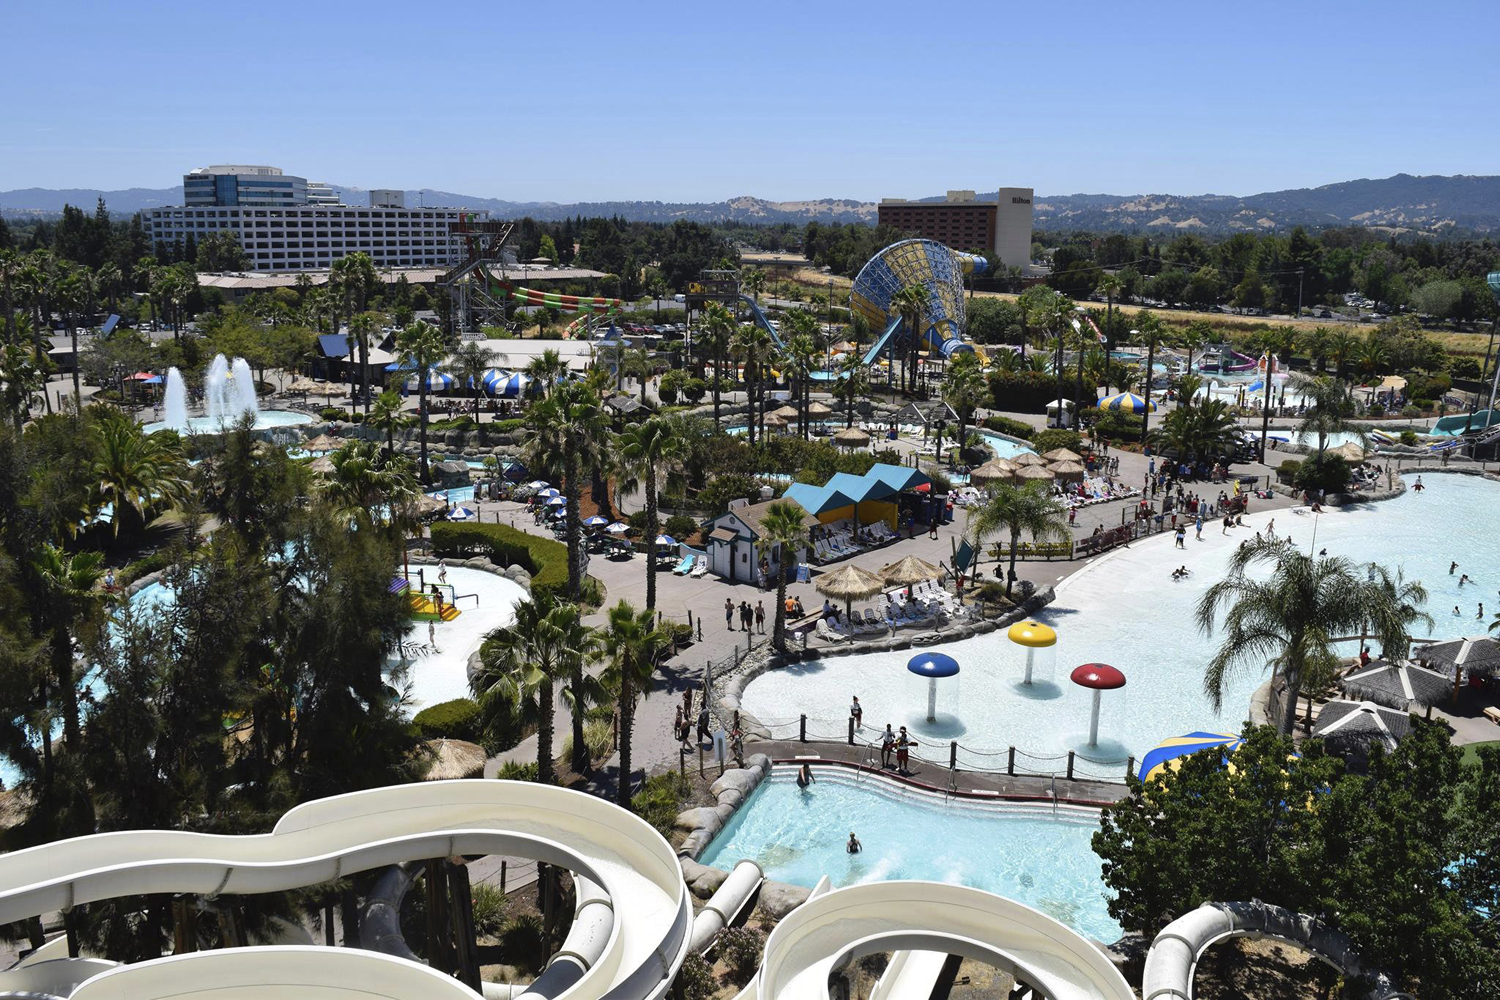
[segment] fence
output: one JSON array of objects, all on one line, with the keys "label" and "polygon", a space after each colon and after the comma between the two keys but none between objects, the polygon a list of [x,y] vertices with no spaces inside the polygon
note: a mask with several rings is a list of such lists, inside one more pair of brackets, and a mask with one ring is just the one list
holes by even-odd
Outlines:
[{"label": "fence", "polygon": [[[1084,780],[1120,784],[1135,771],[1135,758],[1098,759],[1073,751],[1052,755],[1033,754],[1013,746],[998,751],[963,746],[957,740],[944,741],[919,741],[909,747],[911,758],[952,771]],[[760,720],[776,741],[813,744],[858,746],[864,748],[870,762],[879,762],[882,744],[864,739],[851,718],[846,733],[820,732],[810,727],[807,715],[802,713],[796,720],[771,723],[764,719]]]}]

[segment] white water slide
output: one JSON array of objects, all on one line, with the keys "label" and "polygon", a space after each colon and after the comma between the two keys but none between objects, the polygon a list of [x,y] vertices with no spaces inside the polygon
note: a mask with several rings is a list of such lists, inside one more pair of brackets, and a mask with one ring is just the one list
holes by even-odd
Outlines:
[{"label": "white water slide", "polygon": [[[0,855],[0,924],[83,903],[145,893],[242,894],[283,891],[408,861],[464,855],[504,854],[562,866],[603,888],[613,915],[597,957],[562,956],[578,965],[577,979],[556,993],[525,992],[524,996],[560,1000],[657,1000],[665,995],[688,950],[691,906],[675,853],[649,824],[611,803],[583,793],[522,782],[457,780],[384,787],[310,802],[288,811],[268,835],[226,836],[169,831],[107,832]],[[460,983],[417,963],[358,949],[263,947],[196,953],[112,968],[87,979],[71,995],[79,1000],[153,1000],[232,996],[249,1000],[371,1000],[477,1000],[478,995]],[[34,981],[15,989],[36,989],[37,971],[0,973],[0,993],[11,989],[5,978],[23,973]],[[49,961],[50,980],[70,978]]]},{"label": "white water slide", "polygon": [[762,967],[738,1000],[828,1000],[828,974],[853,959],[873,953],[895,952],[917,967],[932,954],[955,954],[999,967],[1040,990],[1050,1000],[1133,1000],[1134,994],[1122,975],[1096,946],[1066,926],[1026,906],[977,889],[935,882],[892,881],[862,884],[815,895],[781,921],[768,938]]}]

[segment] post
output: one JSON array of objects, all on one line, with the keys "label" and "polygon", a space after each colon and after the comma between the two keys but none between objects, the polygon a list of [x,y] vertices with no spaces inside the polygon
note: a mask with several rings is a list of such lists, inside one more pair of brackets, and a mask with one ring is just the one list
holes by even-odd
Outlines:
[{"label": "post", "polygon": [[361,931],[358,906],[353,888],[342,890],[340,897],[340,919],[345,947],[359,947]]},{"label": "post", "polygon": [[1134,773],[1135,759],[1133,756],[1128,757],[1125,775],[1127,779]]},{"label": "post", "polygon": [[457,977],[477,993],[480,989],[480,969],[477,944],[473,919],[473,903],[468,869],[463,865],[444,862],[448,875],[448,883],[451,900],[451,927],[454,938]]},{"label": "post", "polygon": [[1075,751],[1069,749],[1067,760],[1067,768],[1066,777],[1071,781],[1074,777],[1074,773]]},{"label": "post", "polygon": [[173,932],[173,954],[185,954],[196,950],[196,913],[191,896],[184,894],[173,897],[172,902]]},{"label": "post", "polygon": [[508,862],[502,858],[500,870],[499,891],[503,895],[505,891],[507,875],[507,868]]},{"label": "post", "polygon": [[852,715],[851,715],[848,721],[848,744],[852,746],[855,744],[855,721]]},{"label": "post", "polygon": [[1007,774],[1011,776],[1015,775],[1015,755],[1016,751],[1014,746],[1010,746],[1008,753]]},{"label": "post", "polygon": [[950,741],[950,770],[956,770],[957,762],[957,755],[958,745],[956,740]]},{"label": "post", "polygon": [[799,741],[803,743],[807,743],[806,730],[806,713],[800,715],[799,726]]},{"label": "post", "polygon": [[697,740],[698,746],[698,770],[701,778],[705,772],[704,765],[704,751],[702,746],[701,739]]},{"label": "post", "polygon": [[334,929],[333,906],[331,902],[326,902],[322,908],[324,937],[324,943],[325,947],[334,947],[336,943]]},{"label": "post", "polygon": [[432,859],[424,863],[424,892],[426,907],[425,927],[427,943],[427,957],[430,966],[445,973],[452,972],[451,954],[445,932],[447,921],[447,893],[442,860]]}]

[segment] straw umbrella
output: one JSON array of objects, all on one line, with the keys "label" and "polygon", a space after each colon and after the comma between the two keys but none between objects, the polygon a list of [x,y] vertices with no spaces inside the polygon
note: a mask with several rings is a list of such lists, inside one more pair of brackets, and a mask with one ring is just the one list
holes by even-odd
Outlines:
[{"label": "straw umbrella", "polygon": [[1417,648],[1411,652],[1414,658],[1453,673],[1452,701],[1456,703],[1463,672],[1492,674],[1500,669],[1500,642],[1486,635],[1482,635],[1450,640]]},{"label": "straw umbrella", "polygon": [[810,418],[825,418],[831,415],[833,411],[826,405],[820,402],[812,402],[806,410]]},{"label": "straw umbrella", "polygon": [[845,600],[845,619],[849,620],[853,600],[872,597],[880,593],[885,585],[881,578],[854,565],[847,565],[834,572],[821,576],[815,584],[817,592],[828,597]]},{"label": "straw umbrella", "polygon": [[1410,732],[1409,714],[1367,702],[1339,700],[1327,703],[1321,710],[1312,735],[1320,737],[1331,747],[1346,752],[1367,752],[1369,744],[1378,740],[1384,743],[1387,750],[1394,750],[1398,741]]},{"label": "straw umbrella", "polygon": [[324,475],[332,475],[335,471],[335,467],[331,459],[326,456],[320,456],[312,461],[309,465],[310,470],[316,473]]},{"label": "straw umbrella", "polygon": [[1033,452],[1025,451],[1008,460],[1014,465],[1018,467],[1033,466],[1045,466],[1048,460]]},{"label": "straw umbrella", "polygon": [[1081,463],[1083,457],[1069,449],[1060,447],[1044,453],[1041,457],[1050,463],[1057,463],[1066,462]]},{"label": "straw umbrella", "polygon": [[1086,471],[1083,465],[1074,461],[1059,461],[1047,468],[1058,479],[1065,482],[1080,482],[1084,479]]},{"label": "straw umbrella", "polygon": [[777,430],[784,429],[789,422],[784,418],[772,413],[764,418],[763,422],[766,427]]},{"label": "straw umbrella", "polygon": [[1430,714],[1431,707],[1440,702],[1449,694],[1449,680],[1444,674],[1415,665],[1377,660],[1362,669],[1347,675],[1340,681],[1345,693],[1350,698],[1361,699],[1403,711],[1409,711],[1415,706],[1425,706]]},{"label": "straw umbrella", "polygon": [[994,483],[1010,482],[1015,479],[1016,467],[1012,462],[1002,459],[994,459],[973,470],[970,475],[971,484],[982,486]]},{"label": "straw umbrella", "polygon": [[431,757],[431,764],[423,776],[423,780],[441,780],[476,777],[483,775],[486,756],[482,747],[472,742],[444,738],[425,742],[422,746],[423,751]]},{"label": "straw umbrella", "polygon": [[848,428],[838,431],[833,437],[834,442],[838,447],[861,448],[868,446],[871,440],[870,436],[865,432],[856,428]]},{"label": "straw umbrella", "polygon": [[1356,463],[1364,461],[1365,455],[1365,449],[1355,442],[1351,441],[1332,449],[1328,449],[1327,454],[1339,456],[1347,462]]},{"label": "straw umbrella", "polygon": [[880,575],[886,584],[892,586],[907,586],[941,576],[942,569],[914,556],[908,556],[881,568]]},{"label": "straw umbrella", "polygon": [[1031,481],[1052,482],[1056,478],[1052,470],[1044,466],[1031,464],[1020,467],[1016,473],[1017,480],[1022,486]]},{"label": "straw umbrella", "polygon": [[344,444],[341,440],[325,433],[317,436],[304,443],[303,449],[312,452],[328,452],[337,450]]},{"label": "straw umbrella", "polygon": [[324,391],[324,384],[303,376],[296,379],[285,388],[284,392],[289,394],[294,393],[302,394],[305,402],[307,394]]},{"label": "straw umbrella", "polygon": [[796,420],[799,416],[799,411],[795,408],[789,405],[785,405],[773,411],[767,418],[776,417],[784,421]]}]

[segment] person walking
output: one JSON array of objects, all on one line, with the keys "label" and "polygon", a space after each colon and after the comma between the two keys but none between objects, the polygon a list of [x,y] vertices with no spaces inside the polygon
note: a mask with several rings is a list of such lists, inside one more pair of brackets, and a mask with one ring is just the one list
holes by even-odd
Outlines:
[{"label": "person walking", "polygon": [[1196,540],[1201,542],[1202,538],[1202,533],[1204,521],[1203,517],[1200,513],[1196,518],[1195,523]]},{"label": "person walking", "polygon": [[428,625],[429,644],[432,648],[434,652],[438,651],[436,646],[435,631],[435,623],[429,620]]},{"label": "person walking", "polygon": [[725,602],[725,613],[727,630],[734,631],[734,615],[735,611],[734,604],[731,598],[726,597]]},{"label": "person walking", "polygon": [[882,735],[881,758],[881,768],[887,768],[891,766],[891,759],[896,741],[896,735],[888,722]]}]

